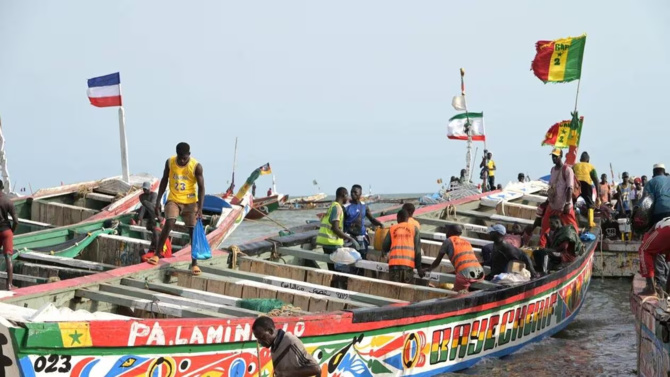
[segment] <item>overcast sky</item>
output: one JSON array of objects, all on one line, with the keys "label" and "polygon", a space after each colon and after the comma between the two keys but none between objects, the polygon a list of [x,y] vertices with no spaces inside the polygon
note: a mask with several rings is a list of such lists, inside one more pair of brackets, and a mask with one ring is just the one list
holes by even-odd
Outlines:
[{"label": "overcast sky", "polygon": [[[549,147],[540,147],[545,132],[555,122],[571,117],[577,83],[543,84],[530,71],[535,41],[587,34],[579,108],[585,118],[581,149],[589,152],[599,173],[628,170],[632,175],[650,174],[654,162],[670,163],[668,121],[670,74],[670,1],[644,1],[330,1],[0,1],[0,109],[11,178],[17,189],[30,184],[34,189],[116,175],[121,173],[117,109],[91,107],[86,96],[86,79],[120,71],[126,117],[131,172],[159,173],[180,140],[192,144],[192,155],[203,164],[208,193],[222,192],[231,176],[235,136],[239,137],[236,178],[239,187],[252,170],[270,161],[280,192],[296,195],[315,193],[312,180],[316,179],[325,193],[357,182],[378,193],[430,192],[437,189],[436,178],[447,179],[465,166],[465,142],[446,139],[446,121],[456,113],[449,103],[459,91],[459,67],[465,67],[469,110],[484,112],[488,144],[498,168],[499,182],[514,179],[519,171],[538,178],[550,170]],[[263,192],[272,184],[270,176],[258,179]],[[479,143],[478,164],[484,143]]]}]

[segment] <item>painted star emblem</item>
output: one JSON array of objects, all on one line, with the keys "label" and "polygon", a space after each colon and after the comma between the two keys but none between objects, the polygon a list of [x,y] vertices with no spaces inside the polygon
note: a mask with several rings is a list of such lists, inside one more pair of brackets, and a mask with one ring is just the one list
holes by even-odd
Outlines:
[{"label": "painted star emblem", "polygon": [[558,59],[559,58],[562,56],[562,52],[559,52],[557,55]]},{"label": "painted star emblem", "polygon": [[76,329],[75,332],[69,335],[71,337],[72,341],[71,345],[73,345],[76,343],[82,344],[80,339],[83,335],[82,333],[78,333],[78,332]]}]

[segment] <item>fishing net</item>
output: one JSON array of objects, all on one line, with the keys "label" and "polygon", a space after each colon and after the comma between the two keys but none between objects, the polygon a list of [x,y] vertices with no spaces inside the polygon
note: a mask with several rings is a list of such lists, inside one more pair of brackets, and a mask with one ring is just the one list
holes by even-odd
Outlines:
[{"label": "fishing net", "polygon": [[250,299],[243,299],[239,301],[239,306],[243,308],[256,311],[267,314],[269,316],[289,316],[301,311],[301,309],[292,305],[284,303],[283,301],[276,299],[269,299],[254,298]]}]

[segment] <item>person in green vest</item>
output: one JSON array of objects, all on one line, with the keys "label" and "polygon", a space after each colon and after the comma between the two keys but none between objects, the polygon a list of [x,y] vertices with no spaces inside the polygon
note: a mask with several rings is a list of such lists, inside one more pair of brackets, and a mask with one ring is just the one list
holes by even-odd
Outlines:
[{"label": "person in green vest", "polygon": [[[348,193],[347,189],[343,187],[339,187],[336,191],[336,198],[329,208],[326,214],[322,217],[316,241],[317,245],[322,247],[325,254],[330,255],[339,248],[343,247],[345,239],[350,241],[356,250],[360,249],[358,242],[352,237],[343,232],[344,215],[343,206],[348,200]],[[334,270],[334,264],[328,263],[329,270]]]}]

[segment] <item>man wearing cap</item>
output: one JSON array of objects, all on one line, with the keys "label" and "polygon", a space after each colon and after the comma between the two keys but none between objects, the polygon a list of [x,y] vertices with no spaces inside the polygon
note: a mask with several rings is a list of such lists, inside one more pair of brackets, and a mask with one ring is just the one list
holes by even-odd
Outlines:
[{"label": "man wearing cap", "polygon": [[543,215],[541,226],[541,234],[545,234],[550,227],[549,220],[552,215],[556,215],[560,217],[563,224],[573,226],[578,233],[579,227],[575,217],[573,206],[572,195],[574,187],[574,171],[562,162],[563,153],[561,149],[555,148],[550,154],[554,165],[551,170],[548,193],[548,205]]},{"label": "man wearing cap", "polygon": [[507,271],[507,268],[510,261],[516,261],[523,262],[534,277],[539,276],[536,271],[532,262],[529,256],[519,249],[503,241],[506,234],[506,228],[500,224],[496,224],[488,229],[489,235],[493,243],[491,251],[491,270],[486,279],[490,279],[499,274]]},{"label": "man wearing cap", "polygon": [[669,289],[667,275],[667,263],[663,263],[670,257],[670,216],[670,177],[666,176],[664,164],[655,164],[653,167],[653,177],[644,188],[645,196],[649,196],[653,199],[653,203],[651,211],[651,230],[644,235],[639,251],[640,267],[640,274],[647,279],[647,285],[641,294],[653,294],[655,291],[655,284],[654,279],[656,278],[661,285],[666,280],[666,291]]},{"label": "man wearing cap", "polygon": [[159,222],[161,221],[160,214],[156,212],[155,204],[157,199],[157,194],[151,190],[151,182],[148,181],[143,183],[142,190],[144,191],[139,196],[139,200],[141,204],[139,211],[138,209],[137,219],[140,223],[144,220],[146,220],[146,228],[152,235],[150,248],[154,248],[158,242],[158,234],[155,222],[157,218]]},{"label": "man wearing cap", "polygon": [[[202,216],[205,192],[205,186],[202,165],[195,159],[191,157],[189,144],[181,141],[176,147],[176,155],[171,157],[166,161],[156,201],[155,208],[160,208],[160,199],[164,193],[169,183],[170,190],[164,210],[166,221],[161,233],[157,248],[157,254],[147,261],[151,264],[157,264],[162,255],[162,251],[171,231],[174,227],[177,217],[180,216],[188,229],[190,239],[193,240],[193,230],[196,223],[196,219]],[[195,276],[201,273],[196,260],[192,259],[191,271]]]}]

